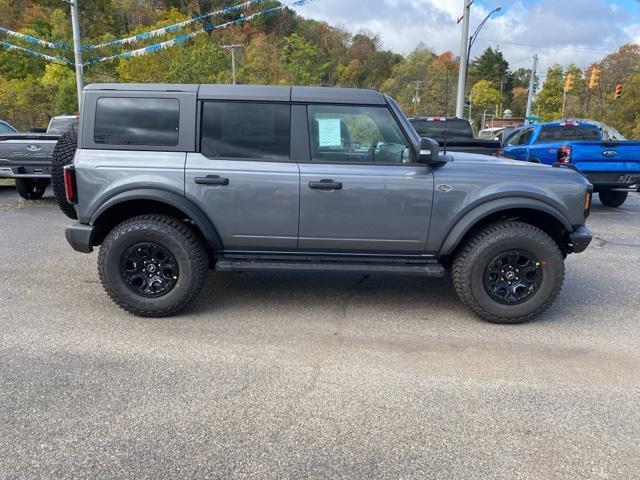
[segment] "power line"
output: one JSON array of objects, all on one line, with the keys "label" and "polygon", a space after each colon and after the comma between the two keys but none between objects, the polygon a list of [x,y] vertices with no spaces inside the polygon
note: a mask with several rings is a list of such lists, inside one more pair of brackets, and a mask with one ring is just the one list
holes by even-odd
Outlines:
[{"label": "power line", "polygon": [[594,53],[592,54],[614,53],[615,50],[606,49],[584,48],[563,47],[544,45],[539,45],[527,43],[519,42],[512,42],[508,41],[479,38],[478,40],[488,43],[495,43],[512,45],[523,46],[534,48],[550,49],[568,51],[582,53]]}]

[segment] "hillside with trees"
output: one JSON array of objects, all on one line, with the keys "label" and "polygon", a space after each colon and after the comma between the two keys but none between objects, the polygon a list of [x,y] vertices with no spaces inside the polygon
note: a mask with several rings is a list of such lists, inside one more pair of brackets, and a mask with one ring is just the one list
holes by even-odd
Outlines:
[{"label": "hillside with trees", "polygon": [[[383,49],[379,38],[367,32],[351,33],[323,22],[303,18],[289,8],[223,28],[215,28],[179,45],[142,56],[116,59],[85,66],[85,82],[231,83],[231,57],[223,45],[237,43],[245,45],[238,53],[237,74],[239,83],[317,85],[368,88],[380,90],[394,97],[408,115],[450,115],[454,114],[458,61],[452,52],[435,52],[422,43],[406,56]],[[548,69],[540,86],[533,112],[545,119],[559,118],[561,112],[565,74],[571,71],[575,80],[566,102],[566,116],[589,117],[610,123],[629,137],[640,137],[640,45],[627,45],[583,71],[573,64],[567,70],[557,65]],[[45,125],[51,115],[77,111],[74,71],[72,67],[0,48],[0,116],[22,129]],[[239,3],[227,0],[82,0],[81,5],[81,28],[84,44],[96,44],[145,32]],[[495,115],[509,107],[517,117],[524,115],[530,71],[522,68],[512,71],[499,49],[487,48],[469,64],[468,96],[473,106],[473,118],[478,123],[483,110]],[[68,4],[62,0],[0,0],[0,26],[53,42],[72,44]],[[259,11],[281,5],[277,1],[263,0],[245,9],[195,22],[187,31],[173,32],[132,44],[84,52],[85,62],[164,41],[209,25],[220,25]],[[42,49],[18,38],[0,34],[0,40],[51,55],[72,59],[71,51]],[[599,70],[599,82],[595,88],[588,88],[592,68]],[[613,90],[618,82],[624,85],[624,95],[616,101]]]}]

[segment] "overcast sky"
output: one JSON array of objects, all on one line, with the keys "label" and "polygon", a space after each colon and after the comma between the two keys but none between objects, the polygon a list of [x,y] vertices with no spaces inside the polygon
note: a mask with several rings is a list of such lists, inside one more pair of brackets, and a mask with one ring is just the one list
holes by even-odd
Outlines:
[{"label": "overcast sky", "polygon": [[[485,25],[473,50],[472,58],[488,46],[499,46],[514,69],[531,65],[531,56],[536,52],[540,58],[539,73],[544,73],[548,67],[555,63],[567,65],[573,62],[584,68],[625,43],[640,43],[640,0],[477,0],[472,4],[471,33],[488,13],[499,5],[503,9]],[[305,17],[324,20],[333,25],[342,27],[354,33],[364,30],[378,34],[385,48],[407,54],[421,42],[439,53],[450,50],[459,56],[460,44],[460,26],[455,23],[462,12],[464,0],[315,0],[296,10]]]}]

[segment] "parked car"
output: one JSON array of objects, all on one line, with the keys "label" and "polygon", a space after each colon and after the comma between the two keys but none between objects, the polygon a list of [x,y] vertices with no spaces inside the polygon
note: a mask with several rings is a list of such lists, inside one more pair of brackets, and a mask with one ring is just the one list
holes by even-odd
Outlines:
[{"label": "parked car", "polygon": [[53,152],[60,135],[78,123],[78,115],[72,116],[65,115],[52,118],[45,133],[18,133],[14,131],[0,134],[0,178],[15,178],[16,190],[24,199],[37,199],[42,197],[51,181],[51,164]]},{"label": "parked car", "polygon": [[489,140],[493,140],[497,141],[501,143],[518,127],[510,126],[504,127],[493,127],[484,129],[480,131],[478,137],[482,139]]},{"label": "parked car", "polygon": [[573,166],[585,176],[593,185],[603,204],[612,207],[618,207],[624,203],[629,191],[640,191],[640,142],[619,140],[600,126],[590,122],[576,121],[560,121],[529,125],[516,130],[505,142],[502,153],[506,156],[514,159],[551,165],[557,163]]},{"label": "parked car", "polygon": [[128,84],[97,84],[84,87],[77,152],[73,139],[59,141],[70,150],[64,176],[68,200],[75,205],[78,221],[66,228],[66,238],[75,250],[88,253],[101,244],[97,269],[106,292],[121,308],[141,316],[168,316],[187,306],[202,288],[209,266],[220,272],[255,271],[286,271],[385,273],[440,277],[451,268],[454,287],[462,301],[483,319],[502,324],[529,321],[546,309],[558,295],[563,281],[565,255],[585,250],[592,237],[584,222],[589,212],[590,184],[571,169],[553,169],[533,164],[458,152],[442,154],[435,140],[419,137],[392,98],[371,90],[270,86]]},{"label": "parked car", "polygon": [[473,132],[471,124],[466,120],[454,117],[415,117],[408,119],[420,137],[432,138],[437,141],[441,147],[446,148],[447,151],[454,151],[474,153],[488,155],[498,155],[501,146],[499,141],[494,140],[476,139]]},{"label": "parked car", "polygon": [[0,135],[3,134],[7,134],[18,133],[18,130],[16,129],[11,125],[7,122],[0,120]]}]

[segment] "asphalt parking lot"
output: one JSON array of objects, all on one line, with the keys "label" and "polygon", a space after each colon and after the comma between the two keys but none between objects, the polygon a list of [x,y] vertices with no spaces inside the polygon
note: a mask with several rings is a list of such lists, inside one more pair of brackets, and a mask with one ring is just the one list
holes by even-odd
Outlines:
[{"label": "asphalt parking lot", "polygon": [[597,237],[587,253],[568,257],[565,287],[555,306],[539,320],[523,326],[498,326],[479,321],[459,303],[448,280],[353,275],[257,274],[210,274],[204,293],[183,315],[167,319],[141,319],[126,314],[110,302],[97,280],[96,255],[75,254],[64,240],[63,229],[68,223],[50,196],[36,203],[20,201],[12,188],[0,186],[0,479],[52,478],[478,478],[631,479],[640,477],[640,195],[635,195],[620,209],[607,209],[595,201],[589,224]]}]

